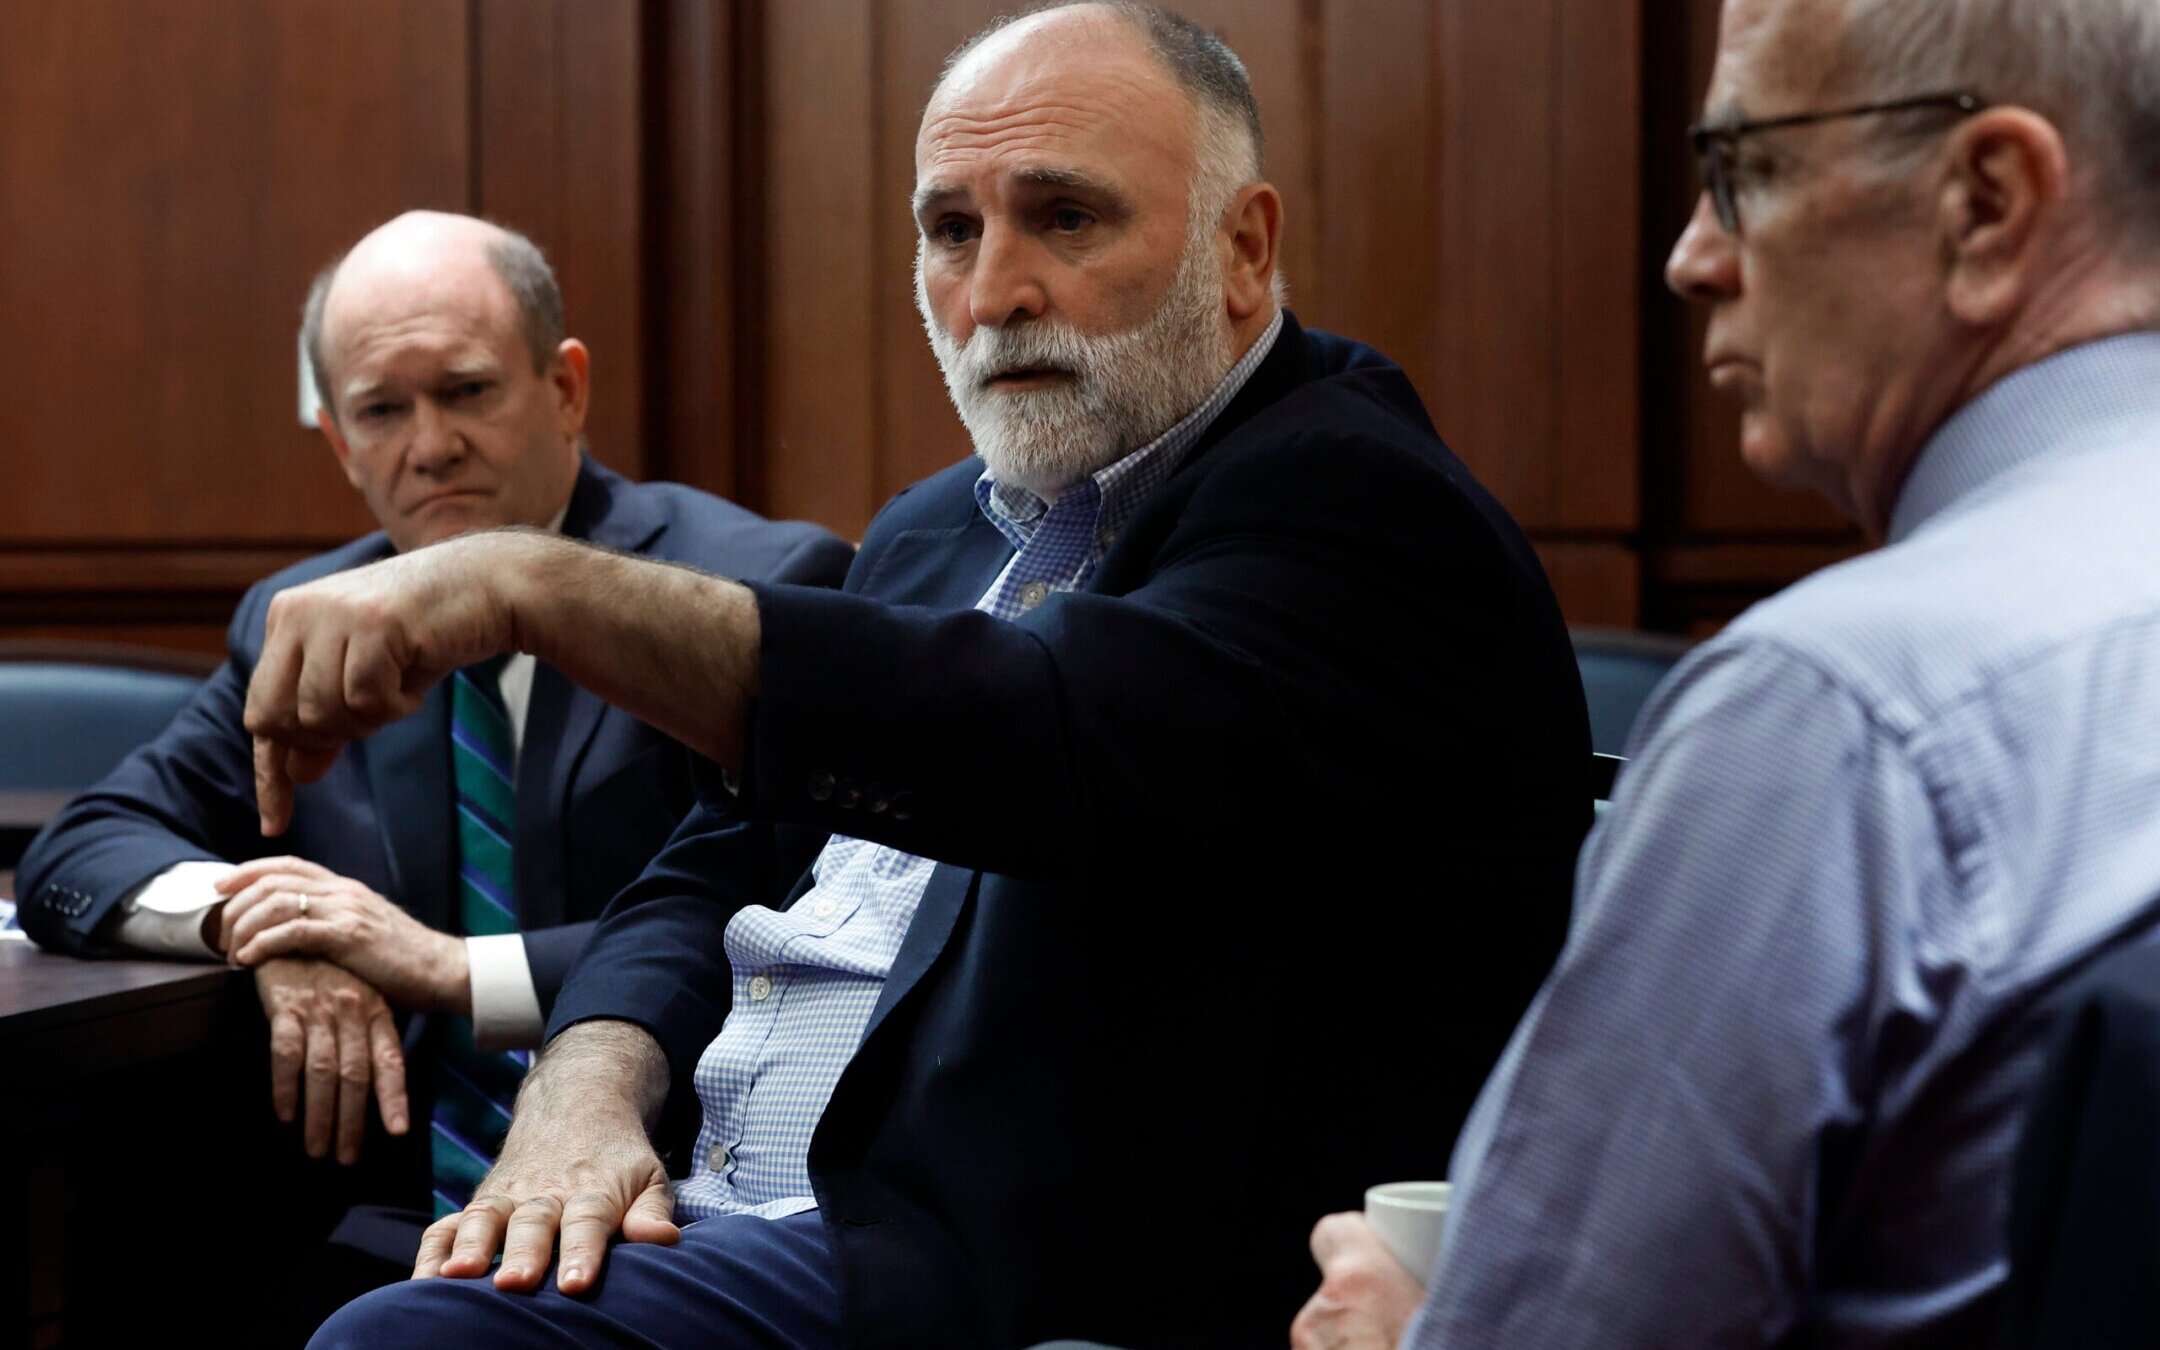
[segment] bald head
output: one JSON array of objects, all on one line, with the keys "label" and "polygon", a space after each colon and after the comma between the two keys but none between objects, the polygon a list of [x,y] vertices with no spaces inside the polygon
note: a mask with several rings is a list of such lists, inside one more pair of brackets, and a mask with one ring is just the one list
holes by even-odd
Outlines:
[{"label": "bald head", "polygon": [[318,421],[349,482],[360,492],[395,547],[403,552],[469,530],[513,525],[544,526],[564,512],[578,476],[589,387],[589,357],[581,343],[564,337],[559,296],[545,261],[529,241],[489,223],[463,216],[414,211],[368,234],[316,281],[307,305],[305,335],[324,409]]},{"label": "bald head", "polygon": [[1211,202],[1262,176],[1264,143],[1259,111],[1244,64],[1220,37],[1181,15],[1154,5],[1128,0],[1057,0],[998,20],[967,40],[948,58],[929,101],[930,111],[1026,47],[1088,59],[1115,52],[1146,57],[1181,96],[1194,117],[1195,198]]},{"label": "bald head", "polygon": [[423,306],[463,294],[484,297],[483,304],[501,300],[531,355],[535,373],[544,373],[566,336],[562,300],[554,274],[539,249],[525,236],[471,216],[412,210],[378,227],[318,274],[310,288],[303,314],[303,336],[320,402],[335,420],[334,368],[339,332],[337,321],[368,301],[404,296]]}]

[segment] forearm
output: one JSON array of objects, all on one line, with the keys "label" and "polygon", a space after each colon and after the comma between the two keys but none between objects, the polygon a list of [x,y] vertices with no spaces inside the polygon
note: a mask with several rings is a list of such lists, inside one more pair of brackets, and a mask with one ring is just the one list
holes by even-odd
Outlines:
[{"label": "forearm", "polygon": [[743,585],[684,567],[628,556],[573,542],[531,535],[519,539],[520,559],[498,573],[511,616],[513,646],[548,662],[577,684],[727,768],[740,765],[742,711],[756,690],[760,620],[753,594]]},{"label": "forearm", "polygon": [[592,1020],[568,1028],[550,1042],[521,1087],[516,1104],[516,1119],[550,1119],[568,1111],[590,1116],[620,1111],[626,1126],[649,1131],[657,1122],[669,1088],[668,1061],[658,1042],[642,1028],[625,1021]]}]

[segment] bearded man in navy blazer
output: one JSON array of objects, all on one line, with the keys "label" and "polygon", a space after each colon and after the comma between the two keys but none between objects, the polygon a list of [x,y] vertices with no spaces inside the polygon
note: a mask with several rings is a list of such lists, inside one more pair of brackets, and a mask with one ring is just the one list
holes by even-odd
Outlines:
[{"label": "bearded man in navy blazer", "polygon": [[[1299,327],[1275,294],[1282,201],[1260,177],[1259,117],[1241,63],[1205,29],[1145,5],[1077,4],[998,26],[956,54],[930,101],[917,142],[918,300],[976,456],[900,495],[873,524],[842,593],[720,581],[530,534],[477,535],[281,595],[247,705],[266,831],[350,739],[407,713],[430,680],[504,649],[528,649],[700,751],[698,811],[606,916],[564,988],[499,1164],[466,1208],[431,1227],[415,1274],[340,1311],[316,1343],[1003,1346],[1074,1335],[1139,1347],[1271,1344],[1302,1297],[1310,1219],[1376,1181],[1437,1173],[1454,1130],[1561,942],[1572,862],[1590,817],[1588,718],[1563,621],[1528,542],[1441,443],[1403,372],[1369,347]],[[654,1140],[694,1119],[689,1175],[671,1185]]]},{"label": "bearded man in navy blazer", "polygon": [[[433,1063],[419,1017],[402,1047],[392,1013],[470,1015],[480,1047],[535,1046],[564,975],[602,906],[649,862],[692,803],[689,754],[677,743],[573,684],[558,666],[522,658],[499,675],[512,780],[505,810],[517,931],[477,937],[461,922],[459,821],[453,791],[451,698],[441,689],[302,793],[287,837],[274,843],[258,832],[242,704],[273,597],[288,588],[477,529],[514,524],[554,530],[586,544],[740,577],[837,585],[853,550],[810,524],[769,522],[723,500],[676,485],[630,483],[584,452],[590,357],[565,331],[557,283],[541,253],[523,237],[468,217],[413,212],[375,230],[317,280],[304,319],[331,448],[383,530],[269,577],[248,592],[230,626],[227,660],[166,732],[72,804],[37,840],[21,862],[22,924],[42,946],[82,954],[122,950],[187,957],[232,956],[251,967],[270,1023],[276,1108],[287,1121],[301,1115],[308,1153],[358,1159],[373,1093],[390,1132],[428,1143]],[[378,1198],[422,1205],[429,1191],[428,1149],[420,1149]],[[404,1086],[408,1047],[416,1052],[410,1106]]]}]

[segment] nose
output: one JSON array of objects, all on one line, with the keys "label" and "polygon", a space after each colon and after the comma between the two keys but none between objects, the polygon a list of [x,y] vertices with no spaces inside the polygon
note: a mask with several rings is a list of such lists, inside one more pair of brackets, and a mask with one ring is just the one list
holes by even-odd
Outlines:
[{"label": "nose", "polygon": [[1041,272],[1041,255],[1020,230],[1007,228],[994,220],[986,222],[977,246],[969,280],[969,314],[976,327],[1000,327],[1042,317],[1047,307],[1048,297]]},{"label": "nose", "polygon": [[408,459],[412,468],[420,473],[435,474],[453,468],[466,454],[466,446],[462,433],[449,413],[429,397],[416,400],[412,424],[413,437],[408,450]]},{"label": "nose", "polygon": [[1704,304],[1736,298],[1740,290],[1740,272],[1735,242],[1718,219],[1708,192],[1699,194],[1693,214],[1669,255],[1665,273],[1668,286],[1678,296]]}]

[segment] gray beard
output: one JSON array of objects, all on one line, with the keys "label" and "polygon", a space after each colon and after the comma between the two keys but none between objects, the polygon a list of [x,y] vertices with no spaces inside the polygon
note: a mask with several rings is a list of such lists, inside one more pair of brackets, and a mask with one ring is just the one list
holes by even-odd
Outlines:
[{"label": "gray beard", "polygon": [[[1194,231],[1164,300],[1144,322],[1125,332],[1093,337],[1048,320],[1001,328],[979,327],[965,344],[955,342],[930,310],[918,254],[916,285],[918,307],[956,409],[994,480],[1050,497],[1154,440],[1199,406],[1227,374],[1234,361],[1231,328],[1223,311],[1222,273],[1210,246],[1212,232]],[[1072,372],[1075,377],[1039,388],[1008,390],[990,387],[989,378],[1003,371],[1044,366]]]}]

